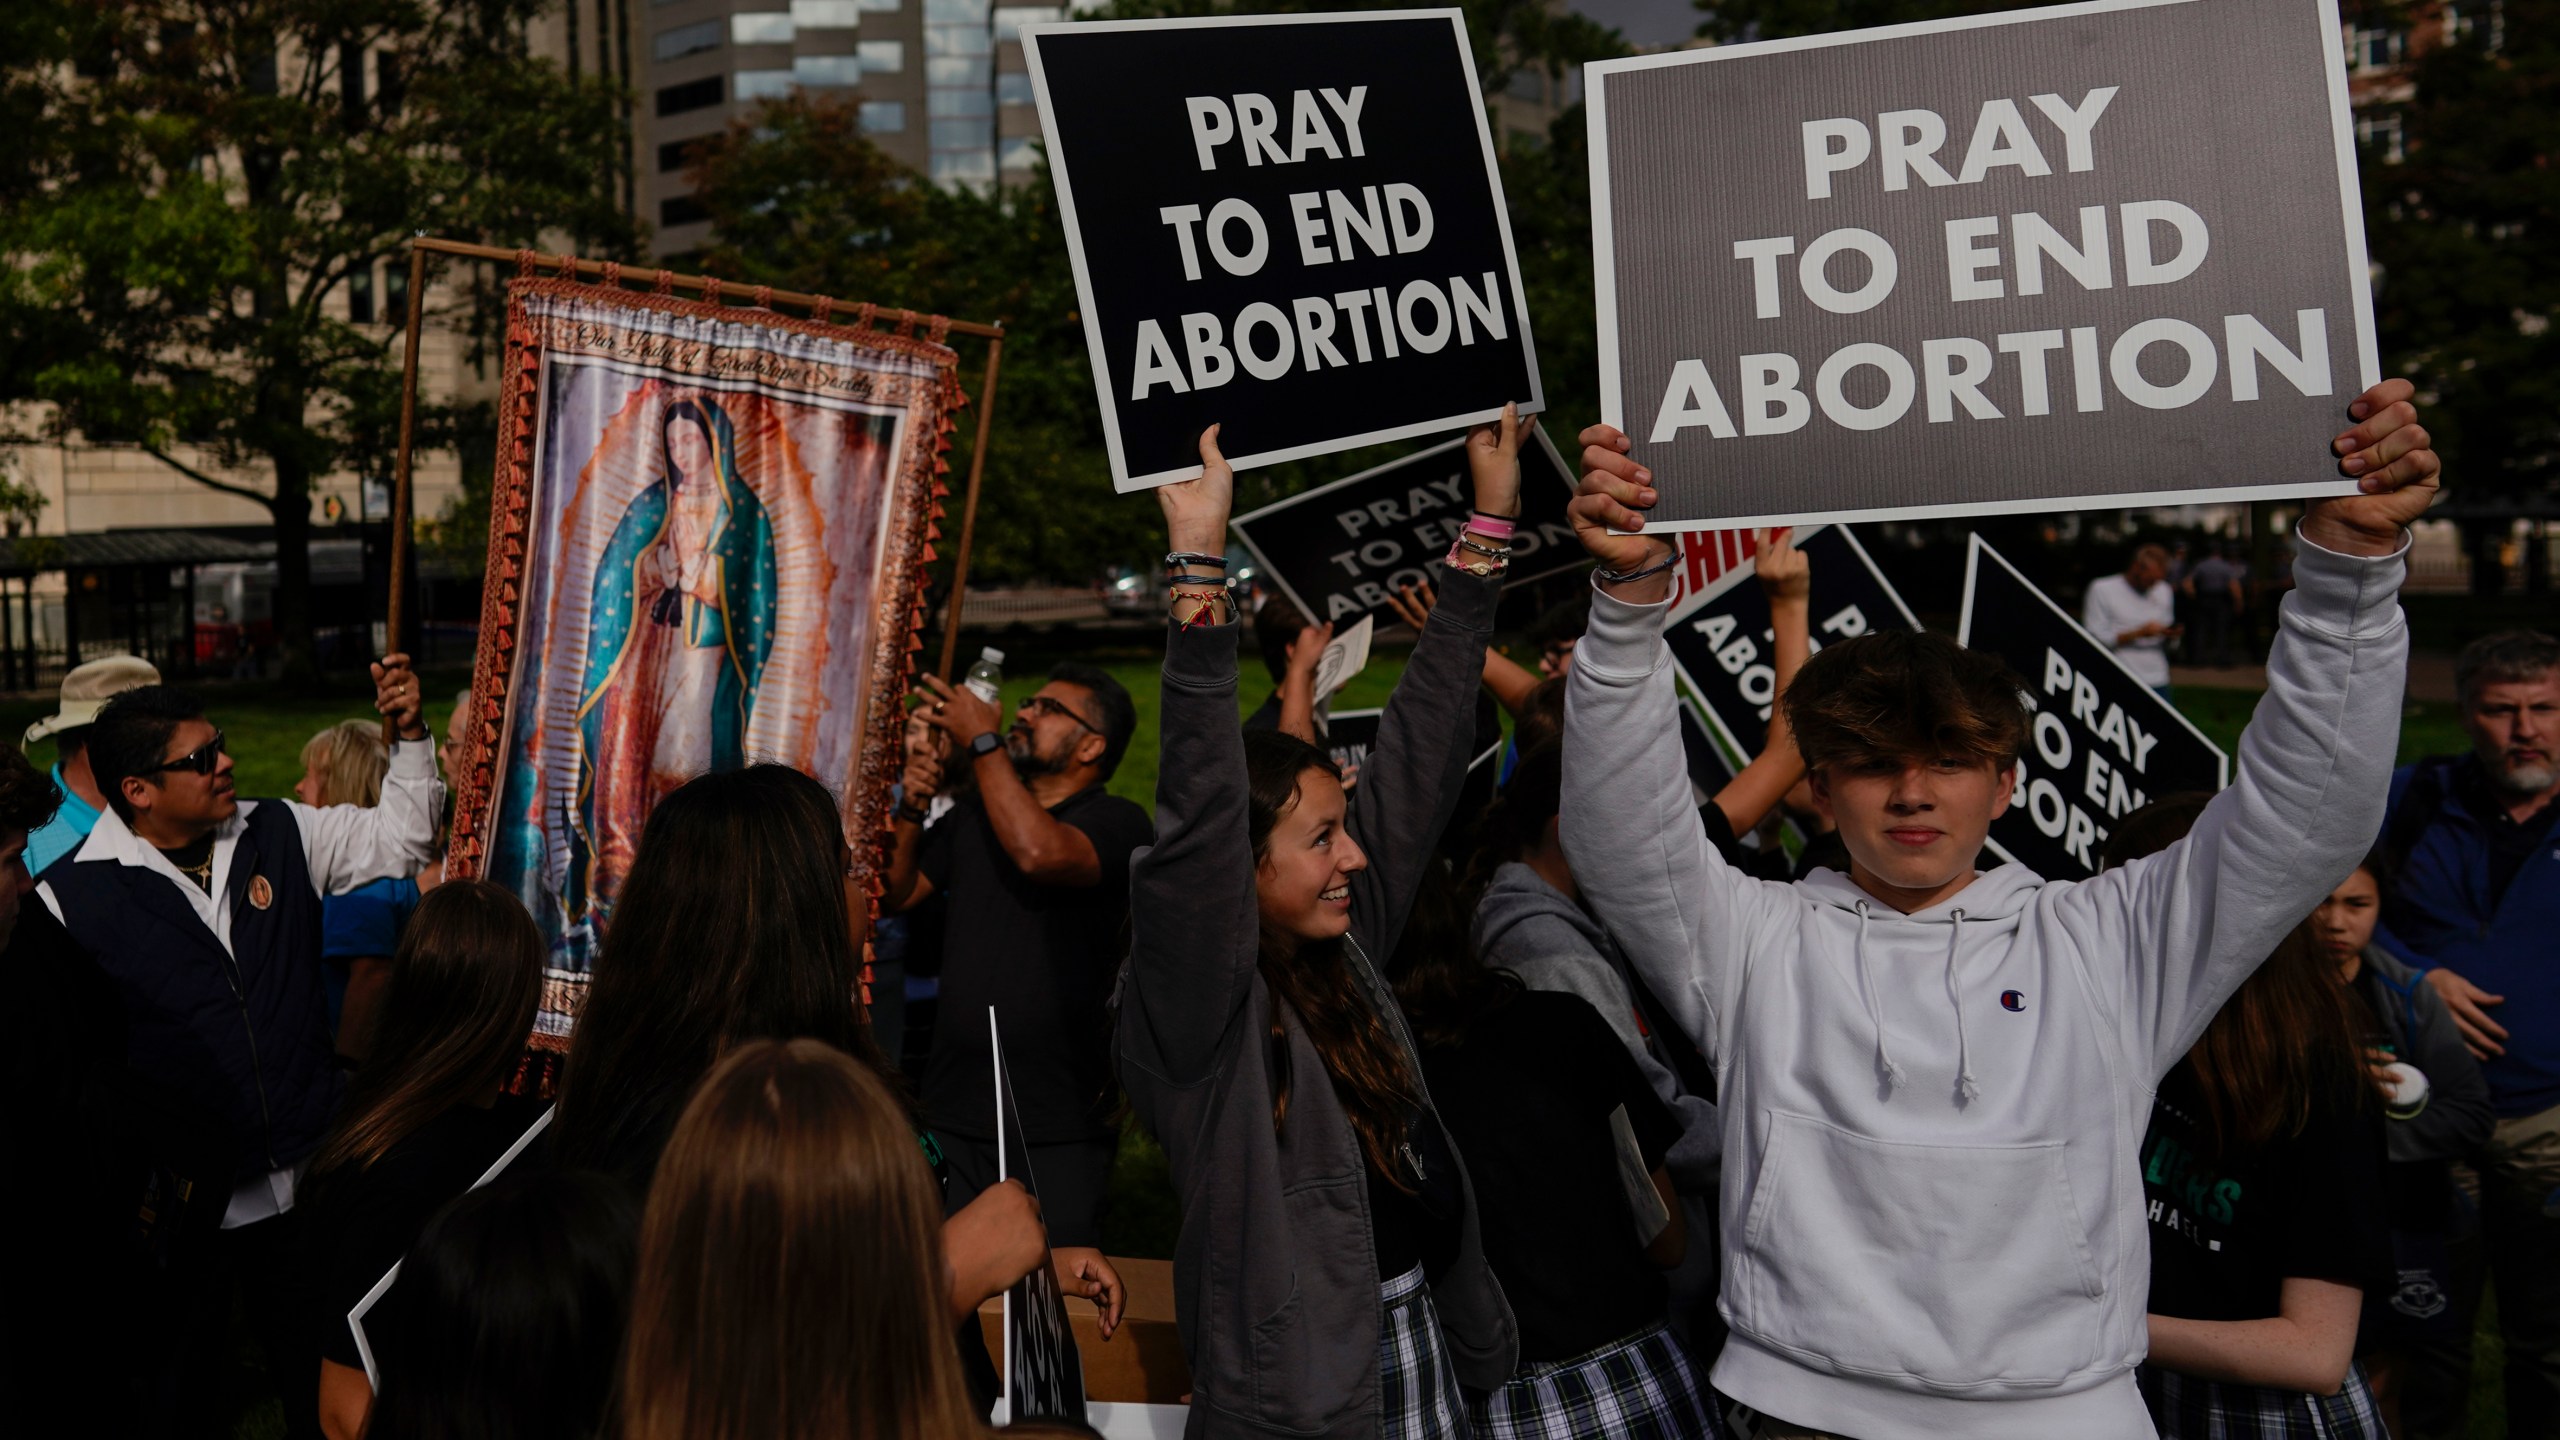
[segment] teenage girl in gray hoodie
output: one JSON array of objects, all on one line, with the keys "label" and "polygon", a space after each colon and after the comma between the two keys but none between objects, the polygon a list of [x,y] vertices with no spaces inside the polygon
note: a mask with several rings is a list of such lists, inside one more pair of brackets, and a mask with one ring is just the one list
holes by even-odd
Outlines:
[{"label": "teenage girl in gray hoodie", "polygon": [[[1824,649],[1790,692],[1797,739],[1853,863],[1791,885],[1747,881],[1714,856],[1691,810],[1662,629],[1667,580],[1660,541],[1640,534],[1653,479],[1612,427],[1584,432],[1586,475],[1573,520],[1603,568],[1568,690],[1562,834],[1578,882],[1640,973],[1715,1067],[1725,1145],[1723,1314],[1732,1331],[1712,1378],[1765,1435],[2127,1440],[2153,1433],[2131,1373],[2145,1352],[2146,1225],[2136,1151],[2157,1085],[2248,971],[2353,867],[2379,828],[2404,687],[2407,634],[2395,604],[2409,525],[2433,497],[2438,464],[2399,380],[2358,396],[2330,458],[2364,493],[2312,502],[2295,532],[2301,552],[2235,782],[2178,846],[2085,882],[2048,882],[2013,864],[1978,876],[1971,863],[2017,777],[2015,749],[2024,727],[2014,687],[1938,637],[1883,632]],[[1847,681],[1824,743],[1804,723],[1829,671]],[[1955,692],[1981,726],[1963,740]]]},{"label": "teenage girl in gray hoodie", "polygon": [[[1396,1002],[1381,975],[1461,790],[1472,745],[1471,712],[1510,528],[1497,517],[1452,547],[1436,609],[1382,718],[1378,740],[1349,798],[1323,751],[1277,731],[1241,732],[1236,695],[1237,622],[1220,568],[1233,482],[1211,429],[1202,439],[1203,476],[1158,489],[1174,550],[1172,619],[1163,678],[1156,844],[1133,864],[1132,951],[1118,1013],[1120,1074],[1136,1113],[1165,1147],[1183,1216],[1175,1257],[1178,1318],[1194,1382],[1187,1436],[1462,1437],[1466,1422],[1458,1385],[1491,1389],[1512,1375],[1519,1348],[1512,1315],[1484,1259],[1469,1180],[1437,1115]],[[1470,436],[1468,453],[1480,516],[1517,514],[1519,421],[1510,414]]]}]

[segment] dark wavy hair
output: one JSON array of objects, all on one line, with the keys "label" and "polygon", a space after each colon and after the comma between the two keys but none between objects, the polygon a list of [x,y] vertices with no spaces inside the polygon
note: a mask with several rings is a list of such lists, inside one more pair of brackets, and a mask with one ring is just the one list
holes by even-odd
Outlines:
[{"label": "dark wavy hair", "polygon": [[2022,754],[2029,723],[2020,677],[1995,654],[1967,649],[1943,634],[1894,628],[1875,631],[1824,647],[1805,663],[1782,701],[1796,745],[1809,769],[1878,758],[1927,761],[1944,756],[2009,766]]},{"label": "dark wavy hair", "polygon": [[761,764],[695,778],[666,797],[652,812],[614,912],[563,1070],[555,1132],[563,1162],[615,1174],[644,1193],[668,1136],[692,1091],[724,1051],[744,1040],[815,1038],[892,1077],[873,1039],[858,995],[863,954],[845,889],[849,855],[835,798],[818,781],[783,765]]},{"label": "dark wavy hair", "polygon": [[[1269,1038],[1275,1133],[1284,1132],[1294,1090],[1284,1024],[1293,1014],[1325,1064],[1334,1094],[1343,1106],[1372,1170],[1410,1191],[1397,1158],[1418,1091],[1405,1056],[1354,979],[1346,937],[1308,944],[1265,927],[1260,938],[1259,972],[1276,999]],[[1277,730],[1253,730],[1244,735],[1248,785],[1248,833],[1257,867],[1266,858],[1274,825],[1298,801],[1302,778],[1312,771],[1339,779],[1339,771],[1323,750]]]}]

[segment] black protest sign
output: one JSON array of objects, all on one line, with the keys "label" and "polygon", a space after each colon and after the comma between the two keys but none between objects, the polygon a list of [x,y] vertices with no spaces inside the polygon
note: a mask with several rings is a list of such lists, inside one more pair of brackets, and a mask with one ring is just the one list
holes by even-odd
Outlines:
[{"label": "black protest sign", "polygon": [[[1381,707],[1334,712],[1327,718],[1321,742],[1338,769],[1346,790],[1356,785],[1359,773],[1377,742],[1384,711]],[[1502,738],[1498,729],[1491,730],[1492,744],[1470,760],[1469,772],[1477,771],[1501,752]],[[1479,726],[1479,736],[1489,733]],[[1463,805],[1459,813],[1469,813]]]},{"label": "black protest sign", "polygon": [[[1233,519],[1230,524],[1266,573],[1317,623],[1332,622],[1338,631],[1370,614],[1383,626],[1398,623],[1387,598],[1400,586],[1421,584],[1431,578],[1431,562],[1444,558],[1472,514],[1473,485],[1462,436]],[[1521,446],[1522,504],[1505,585],[1534,580],[1575,566],[1589,558],[1573,536],[1566,509],[1578,480],[1540,428]]]},{"label": "black protest sign", "polygon": [[1091,355],[1115,486],[1124,492],[1197,476],[1199,434],[1220,423],[1222,451],[1238,470],[1442,431],[1496,416],[1507,401],[1530,413],[1544,406],[1517,266],[1464,18],[1452,10],[1040,24],[1022,30]]},{"label": "black protest sign", "polygon": [[[1063,1302],[1063,1292],[1047,1257],[1003,1293],[1001,1334],[1004,1353],[1004,1396],[1007,1422],[1056,1421],[1081,1429],[1087,1422],[1086,1389],[1079,1350]],[[987,1009],[997,1113],[998,1181],[1016,1180],[1036,1198],[1039,1191],[1012,1086],[995,1009]]]},{"label": "black protest sign", "polygon": [[[1673,659],[1728,746],[1747,762],[1762,749],[1775,688],[1774,641],[1770,608],[1765,590],[1757,583],[1756,558],[1748,557],[1684,596],[1666,625],[1665,637]],[[1846,526],[1808,527],[1793,538],[1810,565],[1810,649],[1886,627],[1922,628]]]},{"label": "black protest sign", "polygon": [[1662,497],[1646,516],[1651,530],[2145,505],[2352,492],[2327,449],[2353,396],[2380,377],[2336,0],[2098,1],[1605,61],[1585,67],[1603,418],[1627,433]]},{"label": "black protest sign", "polygon": [[2097,872],[2099,851],[2116,821],[2152,800],[2181,792],[2219,790],[2228,780],[2229,758],[2160,695],[2125,669],[2112,653],[1977,535],[1971,538],[1960,637],[1965,646],[1999,655],[2024,679],[2033,721],[2010,808],[1990,828],[1991,850],[2050,879],[2081,878]]}]

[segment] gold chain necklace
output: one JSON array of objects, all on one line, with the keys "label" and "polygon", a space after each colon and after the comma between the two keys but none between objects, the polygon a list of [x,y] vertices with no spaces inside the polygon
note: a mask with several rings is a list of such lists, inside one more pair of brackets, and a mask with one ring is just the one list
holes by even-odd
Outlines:
[{"label": "gold chain necklace", "polygon": [[214,859],[210,850],[202,864],[190,865],[171,860],[172,865],[196,880],[200,886],[209,892]]}]

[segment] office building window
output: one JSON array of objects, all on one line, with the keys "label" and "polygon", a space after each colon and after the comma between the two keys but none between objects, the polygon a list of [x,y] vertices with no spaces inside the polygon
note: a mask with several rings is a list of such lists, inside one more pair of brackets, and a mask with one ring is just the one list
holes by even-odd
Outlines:
[{"label": "office building window", "polygon": [[2361,116],[2355,122],[2356,135],[2360,144],[2370,152],[2376,152],[2384,163],[2397,165],[2405,161],[2403,120],[2399,114]]},{"label": "office building window", "polygon": [[1019,40],[1021,27],[1030,24],[1059,22],[1065,19],[1066,13],[1064,6],[1012,6],[994,10],[993,23],[994,36],[998,43]]},{"label": "office building window", "polygon": [[731,43],[738,45],[771,44],[790,44],[794,42],[796,32],[794,15],[786,12],[735,13],[729,20]]},{"label": "office building window", "polygon": [[849,29],[858,27],[861,7],[859,0],[792,0],[789,16],[795,26],[805,29]]},{"label": "office building window", "polygon": [[656,96],[656,114],[661,118],[720,105],[724,99],[724,78],[716,75],[699,80],[660,89]]},{"label": "office building window", "polygon": [[805,87],[834,88],[852,87],[858,85],[865,66],[862,59],[853,55],[803,55],[795,58],[793,73],[799,84]]},{"label": "office building window", "polygon": [[998,156],[999,169],[1008,172],[1026,172],[1037,168],[1041,161],[1039,142],[1035,137],[1017,136],[1000,141]]},{"label": "office building window", "polygon": [[991,83],[992,60],[987,58],[937,56],[926,59],[926,78],[928,85],[985,88]]},{"label": "office building window", "polygon": [[348,284],[348,306],[350,322],[356,324],[370,324],[375,322],[374,279],[370,265],[350,273]]},{"label": "office building window", "polygon": [[931,156],[929,174],[935,183],[977,186],[992,184],[995,174],[992,152],[984,147],[954,151],[936,150]]},{"label": "office building window", "polygon": [[1031,105],[1037,103],[1031,77],[1027,73],[1007,72],[995,77],[997,102],[1004,106]]},{"label": "office building window", "polygon": [[903,71],[904,52],[903,41],[861,41],[858,46],[861,67],[865,72],[889,74]]},{"label": "office building window", "polygon": [[985,117],[992,116],[994,109],[993,97],[985,90],[934,88],[929,91],[928,112],[935,120]]},{"label": "office building window", "polygon": [[736,72],[735,81],[735,96],[741,101],[778,99],[787,97],[795,86],[795,76],[793,70],[752,70]]},{"label": "office building window", "polygon": [[668,198],[660,203],[660,222],[663,227],[672,227],[706,221],[711,217],[705,206],[694,196],[687,194]]},{"label": "office building window", "polygon": [[863,11],[873,13],[896,13],[903,8],[904,0],[856,0]]},{"label": "office building window", "polygon": [[723,24],[719,21],[713,20],[671,28],[657,34],[654,44],[654,55],[659,62],[667,62],[686,56],[715,50],[723,44]]},{"label": "office building window", "polygon": [[671,173],[681,171],[689,166],[698,147],[706,149],[717,141],[718,136],[700,136],[682,140],[664,143],[658,147],[658,173]]},{"label": "office building window", "polygon": [[903,102],[889,101],[862,102],[859,108],[859,124],[865,133],[903,133],[906,128],[906,107]]}]

